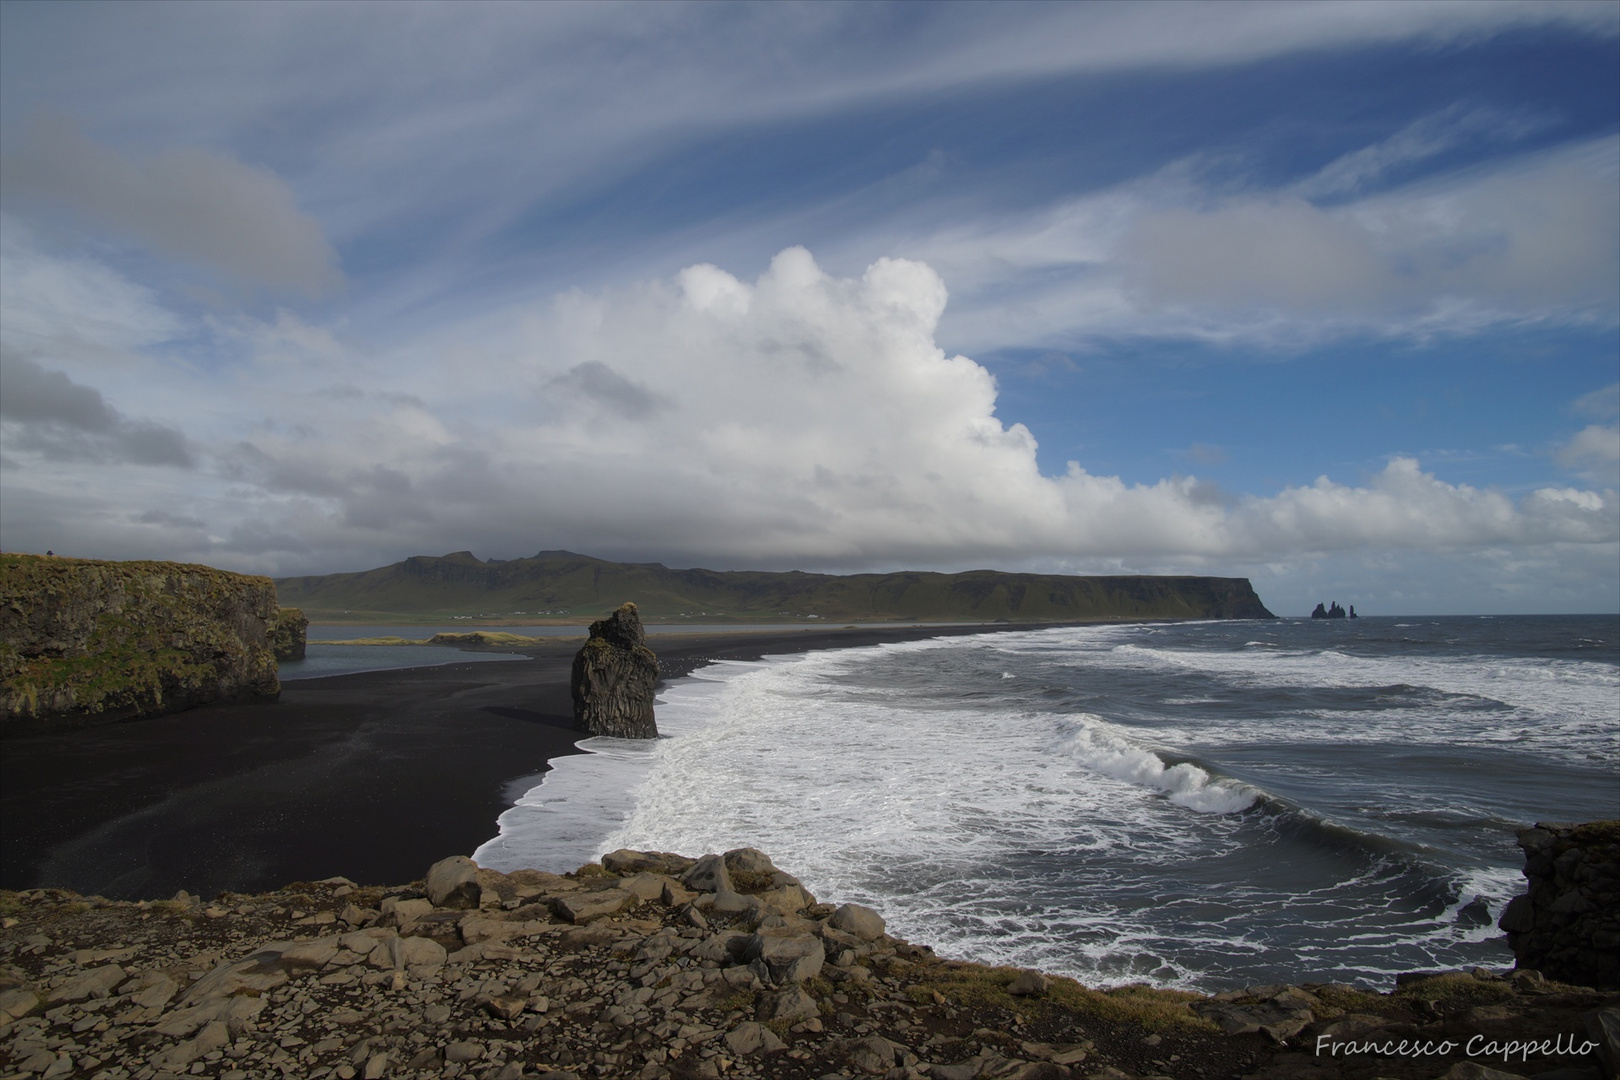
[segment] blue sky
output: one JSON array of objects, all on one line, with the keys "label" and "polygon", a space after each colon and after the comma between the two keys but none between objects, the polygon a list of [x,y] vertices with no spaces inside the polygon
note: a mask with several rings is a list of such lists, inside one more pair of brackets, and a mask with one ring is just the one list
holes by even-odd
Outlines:
[{"label": "blue sky", "polygon": [[0,17],[0,547],[91,556],[179,558],[272,575],[350,570],[457,548],[506,559],[553,547],[679,565],[850,570],[914,567],[1246,574],[1279,613],[1336,597],[1370,613],[1604,611],[1620,609],[1620,8],[1608,3],[191,5],[6,3]]}]

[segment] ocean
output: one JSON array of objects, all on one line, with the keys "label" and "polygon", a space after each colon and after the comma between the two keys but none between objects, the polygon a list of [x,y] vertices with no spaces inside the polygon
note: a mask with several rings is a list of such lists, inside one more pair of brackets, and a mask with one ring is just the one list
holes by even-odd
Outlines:
[{"label": "ocean", "polygon": [[657,708],[660,740],[587,739],[509,809],[474,858],[496,868],[570,869],[619,847],[698,853],[757,846],[824,900],[866,902],[886,915],[892,932],[950,957],[1063,972],[1096,987],[1142,982],[1211,992],[1272,981],[1344,981],[1387,990],[1398,972],[1512,963],[1494,920],[1524,885],[1514,830],[1534,822],[1620,818],[1620,620],[1598,615],[1105,625],[980,634],[711,665],[664,689]]}]

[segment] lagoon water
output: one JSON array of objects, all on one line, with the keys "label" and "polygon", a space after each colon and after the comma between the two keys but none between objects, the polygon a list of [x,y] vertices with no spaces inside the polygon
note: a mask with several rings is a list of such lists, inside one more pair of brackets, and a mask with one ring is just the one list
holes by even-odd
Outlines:
[{"label": "lagoon water", "polygon": [[590,738],[500,818],[498,835],[475,853],[482,865],[566,870],[620,846],[694,853],[758,846],[825,900],[868,902],[888,916],[892,931],[948,956],[1042,968],[1101,985],[1141,982],[1211,991],[1267,981],[1340,980],[1387,988],[1401,970],[1512,963],[1493,921],[1523,883],[1513,830],[1534,821],[1620,817],[1620,627],[1614,617],[1381,618],[1077,627],[956,637],[713,665],[665,689],[657,713],[665,737],[652,743]]}]

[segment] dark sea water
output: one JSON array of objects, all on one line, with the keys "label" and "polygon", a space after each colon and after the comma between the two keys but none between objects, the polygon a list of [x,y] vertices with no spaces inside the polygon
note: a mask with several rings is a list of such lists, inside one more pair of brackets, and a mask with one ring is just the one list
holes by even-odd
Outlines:
[{"label": "dark sea water", "polygon": [[476,856],[486,865],[567,869],[619,846],[699,853],[746,845],[761,847],[823,899],[869,902],[888,915],[892,931],[950,956],[1044,968],[1102,986],[1138,981],[1211,990],[1275,980],[1341,980],[1388,988],[1398,971],[1512,962],[1493,921],[1524,884],[1514,830],[1533,822],[1620,818],[1620,619],[1582,616],[1234,622],[1068,628],[947,638],[712,666],[673,686],[661,698],[657,743],[591,739],[500,819],[500,832]]}]

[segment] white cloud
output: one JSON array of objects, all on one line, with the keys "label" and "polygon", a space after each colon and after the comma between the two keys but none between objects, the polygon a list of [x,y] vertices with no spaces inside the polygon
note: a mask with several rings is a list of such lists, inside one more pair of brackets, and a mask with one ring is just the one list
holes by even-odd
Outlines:
[{"label": "white cloud", "polygon": [[1606,477],[1615,476],[1620,468],[1620,427],[1613,425],[1588,425],[1557,453],[1559,462],[1568,467],[1587,470]]},{"label": "white cloud", "polygon": [[66,258],[41,251],[26,225],[10,215],[0,217],[0,321],[7,343],[20,352],[55,359],[66,357],[85,362],[119,363],[138,349],[168,340],[180,331],[181,321],[160,306],[154,294],[100,263],[86,258]]},{"label": "white cloud", "polygon": [[[1030,565],[1188,571],[1292,563],[1359,552],[1453,553],[1474,560],[1500,548],[1527,557],[1558,547],[1596,549],[1620,540],[1615,491],[1544,488],[1522,498],[1446,482],[1404,457],[1355,486],[1325,478],[1269,496],[1232,494],[1188,476],[1135,486],[1073,465],[1056,478],[1040,474],[1032,433],[996,417],[996,380],[972,359],[944,354],[934,337],[947,300],[943,281],[924,263],[884,258],[854,280],[827,276],[806,250],[786,249],[753,284],[709,265],[618,293],[567,293],[548,306],[517,309],[380,358],[361,355],[333,336],[286,317],[231,333],[253,352],[230,385],[169,371],[170,414],[207,463],[206,474],[158,496],[150,473],[132,481],[131,465],[65,482],[64,466],[15,443],[6,448],[7,492],[40,509],[38,521],[5,516],[5,546],[25,548],[63,534],[62,520],[107,546],[102,553],[179,556],[279,572],[356,568],[414,553],[467,548],[508,556],[559,546],[619,557],[782,567]],[[388,393],[363,391],[378,371],[387,371]],[[185,552],[153,546],[189,538]]]},{"label": "white cloud", "polygon": [[1620,415],[1620,383],[1615,383],[1584,395],[1573,403],[1573,409],[1578,413],[1603,418],[1610,418]]},{"label": "white cloud", "polygon": [[300,210],[289,187],[271,171],[197,149],[174,149],[134,158],[88,140],[72,125],[54,118],[36,118],[16,151],[0,159],[0,175],[8,198],[55,201],[93,215],[166,253],[212,266],[257,284],[297,288],[313,295],[339,282],[335,254],[316,219]]},{"label": "white cloud", "polygon": [[1376,185],[1401,169],[1430,159],[1472,141],[1513,142],[1552,125],[1550,119],[1486,108],[1471,108],[1455,105],[1422,117],[1380,142],[1343,155],[1294,188],[1297,195],[1311,199],[1354,195]]},{"label": "white cloud", "polygon": [[1181,168],[1011,219],[999,214],[938,230],[886,237],[884,243],[933,264],[958,287],[959,299],[942,332],[955,344],[975,350],[1014,345],[1072,347],[1097,339],[1154,337],[1291,347],[1350,336],[1417,336],[1478,333],[1495,326],[1532,324],[1611,325],[1620,320],[1620,139],[1611,138],[1442,176],[1327,206],[1315,204],[1293,187],[1221,197],[1199,187]]}]

